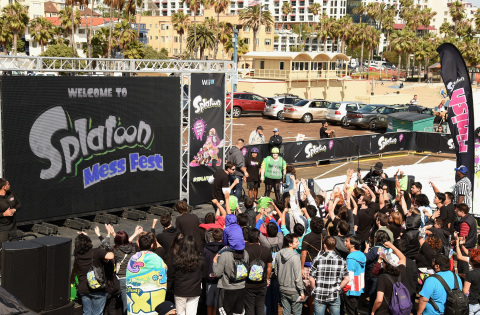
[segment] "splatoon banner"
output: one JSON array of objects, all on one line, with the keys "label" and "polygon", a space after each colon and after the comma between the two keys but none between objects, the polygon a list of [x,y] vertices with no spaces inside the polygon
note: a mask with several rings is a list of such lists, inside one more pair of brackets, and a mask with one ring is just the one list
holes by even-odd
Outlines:
[{"label": "splatoon banner", "polygon": [[225,78],[224,74],[191,74],[190,109],[189,151],[190,155],[189,170],[189,203],[195,205],[211,201],[212,186],[208,183],[208,179],[213,175],[218,168],[223,167],[223,159],[225,107]]},{"label": "splatoon banner", "polygon": [[398,151],[409,150],[410,148],[407,143],[408,143],[406,136],[410,136],[410,133],[387,133],[381,134],[372,135],[370,140],[371,144],[371,154],[376,154],[386,152]]},{"label": "splatoon banner", "polygon": [[445,43],[440,46],[436,51],[440,54],[441,64],[441,75],[445,85],[450,101],[448,109],[448,119],[447,119],[456,150],[457,166],[463,165],[468,168],[468,177],[473,184],[475,170],[474,155],[474,113],[472,92],[470,78],[465,62],[457,48],[453,44]]},{"label": "splatoon banner", "polygon": [[3,149],[4,173],[23,205],[16,218],[21,222],[65,217],[102,210],[143,205],[179,199],[180,167],[180,85],[179,78],[143,77],[129,78],[97,77],[24,77],[13,76],[2,78]]},{"label": "splatoon banner", "polygon": [[314,140],[299,142],[291,142],[285,144],[285,152],[284,159],[289,163],[306,162],[310,161],[327,160],[335,158],[334,151],[334,139],[324,139],[320,140]]}]

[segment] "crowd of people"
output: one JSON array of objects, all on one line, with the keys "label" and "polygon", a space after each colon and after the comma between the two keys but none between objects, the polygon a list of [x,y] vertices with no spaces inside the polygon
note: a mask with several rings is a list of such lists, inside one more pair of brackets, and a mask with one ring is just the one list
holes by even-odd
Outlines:
[{"label": "crowd of people", "polygon": [[[468,169],[464,166],[454,169],[459,180],[452,192],[441,192],[429,181],[436,197],[431,202],[422,191],[423,185],[419,182],[409,183],[407,175],[400,171],[394,173],[395,189],[388,189],[381,179],[386,177],[379,162],[364,179],[348,169],[345,183],[332,191],[315,194],[304,179],[298,178],[293,166],[278,162],[278,152],[273,147],[272,155],[262,160],[258,159],[258,152],[252,149],[246,160],[233,150],[224,168],[215,172],[212,187],[212,203],[214,210],[201,219],[189,212],[186,201],[179,201],[174,208],[180,213],[173,226],[171,214],[165,214],[159,219],[164,231],[155,234],[155,220],[149,233],[138,227],[130,238],[125,231],[115,232],[111,226],[107,226],[107,237],[102,239],[102,247],[94,249],[87,235],[79,235],[75,242],[75,265],[79,279],[78,292],[85,314],[111,314],[120,307],[128,314],[278,314],[281,308],[282,314],[326,314],[358,314],[360,307],[372,314],[480,314],[480,252],[478,248],[477,223],[472,214],[471,184],[468,179]],[[105,266],[106,287],[91,289],[89,275],[92,265]],[[250,186],[249,178],[265,182],[265,187],[275,190],[275,201],[266,196],[258,198],[258,182]],[[249,196],[244,196],[235,189],[242,189],[244,179],[249,189]],[[241,151],[244,140],[238,140],[236,150]],[[113,247],[109,240],[113,235]]]}]

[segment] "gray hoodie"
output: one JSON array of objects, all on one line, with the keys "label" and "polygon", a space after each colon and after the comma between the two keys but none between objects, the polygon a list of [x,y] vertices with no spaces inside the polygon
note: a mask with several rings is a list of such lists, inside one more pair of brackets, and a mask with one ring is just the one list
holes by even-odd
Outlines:
[{"label": "gray hoodie", "polygon": [[301,262],[300,257],[295,251],[288,248],[284,248],[276,255],[275,260],[275,274],[277,275],[280,286],[280,291],[287,294],[297,294],[302,295],[304,292],[304,285],[303,281],[302,274]]},{"label": "gray hoodie", "polygon": [[[220,288],[228,290],[232,290],[241,289],[245,288],[245,281],[238,282],[234,283],[230,282],[229,277],[233,275],[234,269],[234,263],[233,252],[225,251],[217,258],[217,263],[213,263],[212,267],[215,277],[219,278],[218,283],[218,288]],[[248,253],[244,250],[244,260],[248,265],[249,261]]]},{"label": "gray hoodie", "polygon": [[275,237],[266,237],[262,234],[260,234],[260,244],[268,248],[272,251],[273,250],[277,251],[276,249],[278,248],[278,252],[281,249],[283,245],[283,239],[284,237],[282,232],[278,232],[277,236]]},{"label": "gray hoodie", "polygon": [[244,174],[240,170],[240,168],[245,167],[245,160],[241,150],[237,147],[233,145],[227,154],[227,161],[230,162],[236,166],[236,169],[234,175],[239,176],[243,176]]}]

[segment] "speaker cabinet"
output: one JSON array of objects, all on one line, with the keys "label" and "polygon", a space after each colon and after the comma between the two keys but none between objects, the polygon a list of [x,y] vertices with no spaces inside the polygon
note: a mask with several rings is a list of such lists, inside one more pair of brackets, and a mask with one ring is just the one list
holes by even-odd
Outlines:
[{"label": "speaker cabinet", "polygon": [[44,292],[44,250],[43,245],[29,240],[27,241],[3,242],[1,271],[2,277],[2,286],[21,301],[24,305],[34,311],[38,312],[42,309]]},{"label": "speaker cabinet", "polygon": [[42,307],[43,310],[52,310],[68,304],[70,295],[70,272],[72,239],[59,237],[51,236],[47,236],[31,240],[34,242],[43,246],[44,272],[43,277],[44,291],[44,301]]},{"label": "speaker cabinet", "polygon": [[[395,179],[393,178],[385,178],[387,179],[383,179],[383,184],[387,186],[388,188],[388,193],[389,193],[393,196],[391,197],[395,197]],[[410,189],[412,185],[415,181],[415,177],[410,175],[407,175],[408,178],[406,191],[409,193],[410,193]]]}]

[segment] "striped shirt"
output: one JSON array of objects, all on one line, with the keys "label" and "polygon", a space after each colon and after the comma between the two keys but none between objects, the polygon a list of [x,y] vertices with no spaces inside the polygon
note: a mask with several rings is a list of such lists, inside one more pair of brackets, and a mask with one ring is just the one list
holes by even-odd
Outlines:
[{"label": "striped shirt", "polygon": [[463,203],[465,203],[471,210],[472,206],[472,189],[471,182],[468,177],[465,176],[456,183],[454,189],[453,193],[454,195],[454,204],[458,204],[459,195],[460,196],[464,196],[464,200]]},{"label": "striped shirt", "polygon": [[330,302],[335,301],[341,292],[340,285],[343,279],[349,274],[346,263],[342,258],[333,251],[325,251],[327,252],[322,252],[317,255],[312,264],[310,271],[310,277],[314,278],[316,283],[312,295],[320,302]]}]

